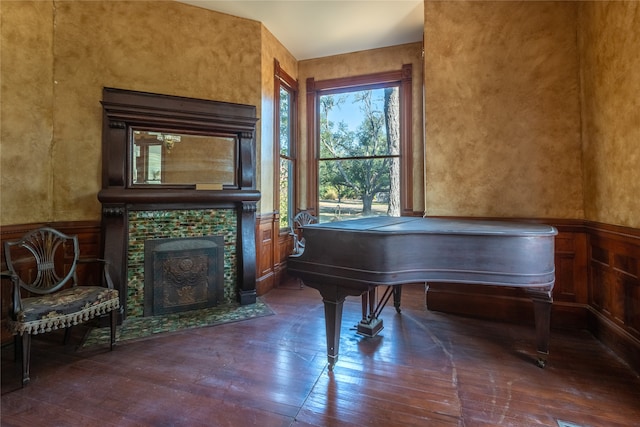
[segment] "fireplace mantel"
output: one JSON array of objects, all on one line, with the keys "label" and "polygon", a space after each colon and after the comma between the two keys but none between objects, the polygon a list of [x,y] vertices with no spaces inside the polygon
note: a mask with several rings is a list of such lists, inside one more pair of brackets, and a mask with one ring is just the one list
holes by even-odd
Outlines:
[{"label": "fireplace mantel", "polygon": [[[156,237],[192,237],[217,231],[210,225],[212,212],[220,212],[215,221],[233,223],[234,231],[230,233],[228,224],[223,227],[230,247],[233,271],[228,276],[235,279],[235,297],[242,305],[256,302],[256,259],[255,236],[256,207],[260,197],[255,181],[255,144],[256,108],[253,106],[116,89],[104,88],[103,95],[102,188],[98,195],[102,208],[102,229],[105,257],[112,262],[112,271],[117,280],[125,318],[130,296],[139,290],[129,289],[132,243],[129,239],[131,228],[140,228],[131,221],[148,211],[144,225],[152,234],[155,226],[151,222],[153,217],[187,216],[189,220],[176,220],[167,232],[166,224]],[[144,136],[144,142],[136,142],[140,135]],[[199,211],[205,217],[197,219]]]}]

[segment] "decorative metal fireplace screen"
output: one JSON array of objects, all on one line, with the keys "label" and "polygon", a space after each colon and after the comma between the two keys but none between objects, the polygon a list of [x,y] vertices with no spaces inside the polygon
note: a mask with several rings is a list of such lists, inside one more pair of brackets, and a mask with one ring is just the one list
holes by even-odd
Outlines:
[{"label": "decorative metal fireplace screen", "polygon": [[158,315],[205,308],[216,306],[224,297],[224,238],[220,236],[204,236],[200,237],[153,239],[145,240],[144,275],[144,316]]}]

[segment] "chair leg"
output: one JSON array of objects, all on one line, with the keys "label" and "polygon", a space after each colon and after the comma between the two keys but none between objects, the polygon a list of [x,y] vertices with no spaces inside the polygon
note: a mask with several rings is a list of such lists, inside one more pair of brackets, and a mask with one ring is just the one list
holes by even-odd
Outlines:
[{"label": "chair leg", "polygon": [[71,335],[71,331],[72,327],[70,326],[65,329],[64,338],[64,342],[63,340],[64,345],[67,345],[69,341],[69,339]]},{"label": "chair leg", "polygon": [[115,345],[116,339],[116,331],[117,315],[117,311],[113,309],[110,313],[110,350],[112,350]]},{"label": "chair leg", "polygon": [[19,360],[22,347],[21,344],[22,341],[20,336],[17,334],[15,335],[14,336],[14,361],[18,361]]},{"label": "chair leg", "polygon": [[31,339],[31,335],[27,333],[23,333],[22,338],[22,370],[23,374],[22,383],[23,386],[30,382],[30,359]]}]

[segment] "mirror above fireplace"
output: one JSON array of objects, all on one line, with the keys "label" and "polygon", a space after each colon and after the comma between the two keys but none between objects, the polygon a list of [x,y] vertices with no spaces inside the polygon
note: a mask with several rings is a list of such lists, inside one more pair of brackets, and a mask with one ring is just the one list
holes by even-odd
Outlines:
[{"label": "mirror above fireplace", "polygon": [[129,161],[131,185],[135,186],[148,185],[168,187],[175,186],[180,186],[201,188],[205,187],[217,189],[228,188],[237,188],[237,162],[238,138],[234,135],[217,135],[193,134],[132,128],[129,139],[130,143],[129,152],[131,157]]}]

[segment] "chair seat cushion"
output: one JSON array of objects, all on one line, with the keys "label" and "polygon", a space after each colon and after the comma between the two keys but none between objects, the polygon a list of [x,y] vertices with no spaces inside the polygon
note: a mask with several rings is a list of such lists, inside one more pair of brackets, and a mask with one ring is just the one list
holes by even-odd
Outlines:
[{"label": "chair seat cushion", "polygon": [[22,299],[23,309],[15,314],[15,320],[8,321],[8,326],[13,333],[22,335],[23,333],[34,334],[49,332],[56,329],[69,327],[119,308],[118,290],[96,286],[78,286],[52,294],[26,298]]}]

